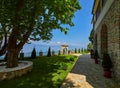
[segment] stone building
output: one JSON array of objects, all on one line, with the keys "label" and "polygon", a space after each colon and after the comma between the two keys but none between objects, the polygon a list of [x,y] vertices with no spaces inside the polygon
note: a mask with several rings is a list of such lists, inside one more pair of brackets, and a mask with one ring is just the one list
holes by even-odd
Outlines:
[{"label": "stone building", "polygon": [[93,17],[92,21],[93,27],[93,34],[94,50],[97,50],[99,54],[100,57],[102,57],[103,53],[108,53],[110,56],[112,60],[114,68],[113,66],[113,76],[115,79],[116,80],[120,83],[120,0],[94,0],[94,3],[92,11]]}]

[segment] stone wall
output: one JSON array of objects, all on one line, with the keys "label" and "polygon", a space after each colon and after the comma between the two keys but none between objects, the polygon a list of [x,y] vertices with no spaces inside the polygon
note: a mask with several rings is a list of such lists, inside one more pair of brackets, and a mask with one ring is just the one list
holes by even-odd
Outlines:
[{"label": "stone wall", "polygon": [[120,82],[120,0],[115,0],[114,2],[105,16],[102,20],[102,21],[99,25],[96,31],[95,30],[95,34],[97,34],[97,49],[100,56],[101,57],[102,57],[101,48],[102,48],[101,45],[101,34],[102,26],[105,24],[107,27],[107,35],[108,39],[107,44],[108,44],[107,48],[108,47],[107,51],[109,54],[113,62],[114,66],[113,70],[114,74],[113,72],[115,79],[116,77],[116,80]]},{"label": "stone wall", "polygon": [[30,72],[33,66],[33,62],[29,61],[20,61],[18,65],[18,67],[12,68],[6,68],[6,66],[0,66],[0,81],[7,79],[11,79],[16,77],[21,76],[27,73],[28,72]]},{"label": "stone wall", "polygon": [[60,88],[93,88],[93,86],[87,82],[86,77],[87,76],[75,74],[73,73],[69,73],[62,84]]}]

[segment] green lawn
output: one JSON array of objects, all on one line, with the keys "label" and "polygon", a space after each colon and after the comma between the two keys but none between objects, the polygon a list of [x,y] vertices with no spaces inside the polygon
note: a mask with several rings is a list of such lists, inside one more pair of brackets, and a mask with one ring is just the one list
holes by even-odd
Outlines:
[{"label": "green lawn", "polygon": [[71,70],[73,66],[77,59],[77,57],[73,56],[54,56],[50,57],[44,57],[38,58],[31,60],[34,63],[32,71],[25,75],[21,77],[19,77],[9,80],[5,80],[0,82],[0,88],[59,88],[61,84],[65,78],[66,76]]}]

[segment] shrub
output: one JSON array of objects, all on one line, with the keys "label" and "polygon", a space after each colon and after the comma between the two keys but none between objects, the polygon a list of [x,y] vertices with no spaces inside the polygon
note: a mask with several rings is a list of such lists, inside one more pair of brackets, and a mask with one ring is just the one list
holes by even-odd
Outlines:
[{"label": "shrub", "polygon": [[78,53],[81,53],[81,50],[79,48]]},{"label": "shrub", "polygon": [[34,47],[31,55],[31,58],[36,58],[36,51]]},{"label": "shrub", "polygon": [[102,63],[102,67],[106,70],[110,70],[111,69],[113,65],[112,66],[112,62],[110,58],[109,54],[103,54]]},{"label": "shrub", "polygon": [[76,47],[74,52],[77,53],[77,50]]},{"label": "shrub", "polygon": [[47,55],[49,58],[51,55],[51,48],[49,47]]},{"label": "shrub", "polygon": [[99,51],[95,50],[94,59],[98,59],[99,57],[98,52]]},{"label": "shrub", "polygon": [[63,70],[67,70],[68,67],[67,64],[63,63],[61,63],[61,69]]},{"label": "shrub", "polygon": [[72,57],[68,60],[73,61],[74,61],[74,57],[73,59]]}]

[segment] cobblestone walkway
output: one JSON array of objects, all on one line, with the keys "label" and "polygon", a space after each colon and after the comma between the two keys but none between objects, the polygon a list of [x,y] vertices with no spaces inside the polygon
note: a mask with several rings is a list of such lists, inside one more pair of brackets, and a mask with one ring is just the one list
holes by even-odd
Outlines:
[{"label": "cobblestone walkway", "polygon": [[[94,88],[120,88],[120,86],[117,85],[113,80],[114,79],[109,79],[104,77],[103,74],[103,69],[100,64],[95,64],[93,59],[92,58],[91,60],[89,55],[84,55],[80,56],[80,57],[73,68],[71,72],[73,74],[83,75],[82,76],[84,75],[86,79],[85,81],[88,82],[86,83],[93,87]],[[67,87],[60,87],[63,88],[91,88],[91,87],[72,87],[74,86],[70,87],[71,86]]]}]

